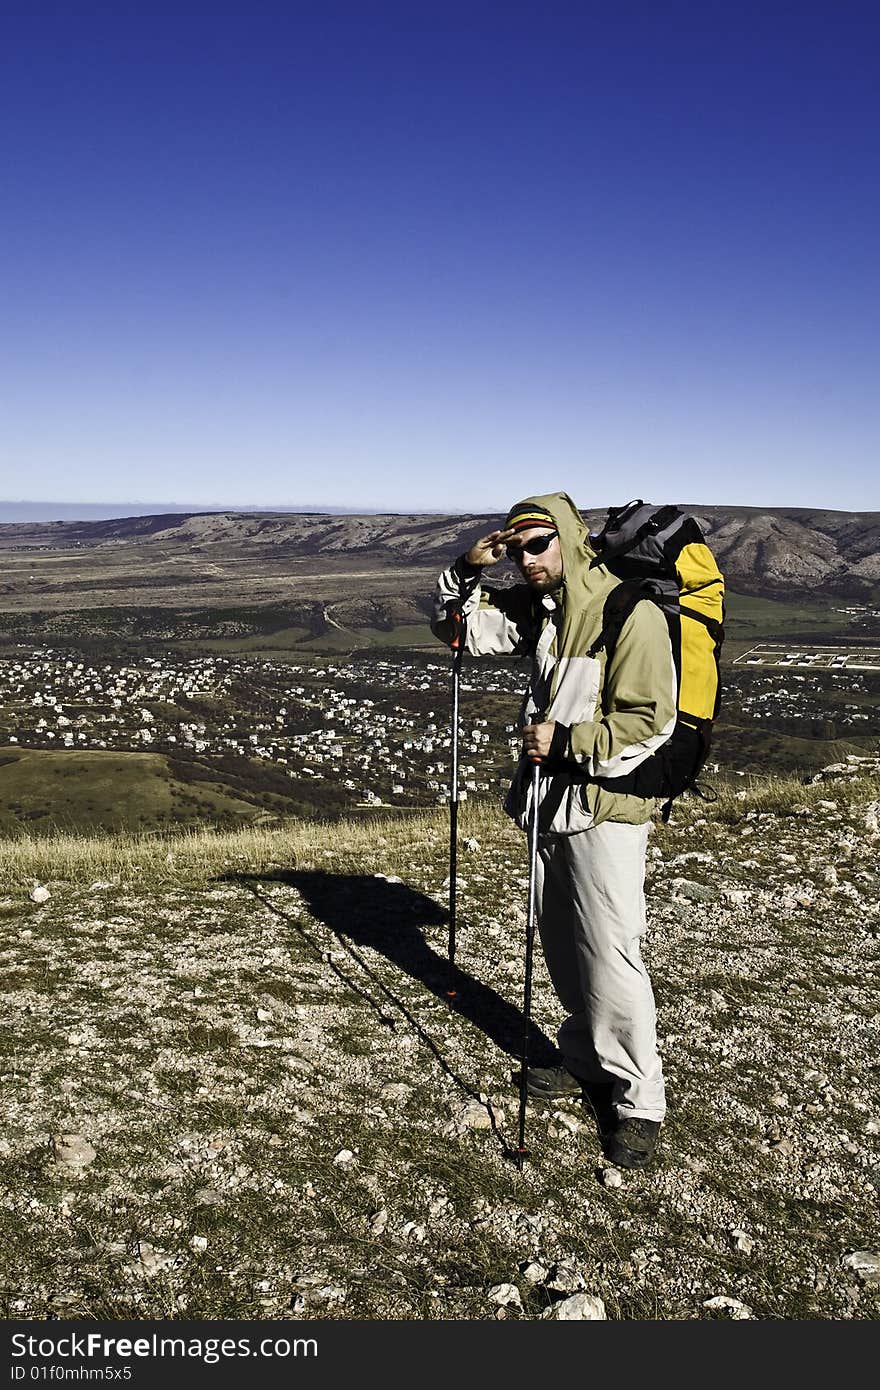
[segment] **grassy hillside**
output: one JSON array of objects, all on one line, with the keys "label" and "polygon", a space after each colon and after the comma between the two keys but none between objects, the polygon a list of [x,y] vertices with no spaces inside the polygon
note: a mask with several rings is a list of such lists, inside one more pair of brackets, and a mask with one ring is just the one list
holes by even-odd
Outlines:
[{"label": "grassy hillside", "polygon": [[[20,837],[0,843],[0,945],[10,1006],[0,1045],[7,1125],[0,1143],[0,1313],[7,1317],[421,1319],[543,1318],[578,1287],[602,1299],[609,1319],[866,1319],[878,1316],[878,1292],[847,1258],[879,1247],[878,1192],[869,1167],[880,1124],[874,1082],[880,782],[866,778],[811,786],[777,781],[726,794],[712,807],[687,802],[650,839],[648,960],[655,984],[670,1106],[658,1167],[641,1174],[609,1174],[591,1111],[579,1105],[530,1106],[525,1169],[513,1163],[527,865],[523,837],[493,808],[463,807],[458,972],[447,970],[447,817],[439,813],[401,820],[155,837]],[[535,979],[533,1056],[545,1054],[561,1015],[540,960]]]},{"label": "grassy hillside", "polygon": [[237,821],[254,819],[264,809],[259,803],[236,796],[228,785],[209,779],[194,784],[175,777],[166,756],[150,753],[56,750],[0,748],[0,833],[11,833],[23,823],[49,831],[70,828],[86,832],[90,830],[153,829],[209,820]]}]

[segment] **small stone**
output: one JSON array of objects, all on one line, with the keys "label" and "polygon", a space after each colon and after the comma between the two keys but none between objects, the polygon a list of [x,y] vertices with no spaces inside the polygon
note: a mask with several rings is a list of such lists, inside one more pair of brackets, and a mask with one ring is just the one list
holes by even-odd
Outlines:
[{"label": "small stone", "polygon": [[492,1117],[486,1105],[476,1101],[470,1101],[455,1115],[454,1119],[457,1127],[464,1130],[481,1130],[492,1129]]},{"label": "small stone", "polygon": [[586,1281],[573,1261],[567,1259],[557,1262],[553,1267],[550,1277],[547,1281],[547,1287],[553,1291],[567,1294],[582,1291],[586,1286]]},{"label": "small stone", "polygon": [[607,1320],[607,1314],[603,1300],[598,1296],[583,1292],[577,1292],[558,1303],[545,1314],[553,1317],[557,1320]]},{"label": "small stone", "polygon": [[702,1306],[712,1311],[727,1312],[731,1319],[740,1320],[749,1319],[754,1316],[753,1311],[750,1307],[739,1300],[728,1296],[719,1295],[704,1301]]},{"label": "small stone", "polygon": [[329,1304],[340,1304],[346,1301],[347,1294],[345,1288],[340,1286],[326,1285],[316,1290],[316,1297],[320,1298]]},{"label": "small stone", "polygon": [[156,1249],[148,1242],[140,1241],[138,1245],[138,1264],[134,1268],[134,1272],[139,1272],[148,1277],[152,1276],[168,1268],[173,1262],[173,1257],[162,1250]]},{"label": "small stone", "polygon": [[52,1138],[53,1153],[56,1163],[76,1169],[81,1169],[93,1162],[96,1156],[96,1152],[92,1145],[81,1135],[73,1134],[56,1134]]},{"label": "small stone", "polygon": [[522,1303],[519,1291],[516,1285],[508,1283],[502,1283],[491,1287],[488,1293],[489,1300],[502,1307],[508,1307],[512,1306],[522,1309]]},{"label": "small stone", "polygon": [[255,1015],[258,1022],[269,1022],[272,1018],[272,1014],[264,1008],[257,1008],[255,1011]]},{"label": "small stone", "polygon": [[785,1157],[791,1156],[794,1150],[792,1142],[786,1137],[769,1136],[762,1141],[761,1146],[764,1152],[771,1153],[778,1156]]},{"label": "small stone", "polygon": [[875,1135],[880,1134],[880,1118],[875,1117],[868,1120],[865,1127],[866,1131],[869,1135]]},{"label": "small stone", "polygon": [[725,1011],[729,1009],[729,1004],[725,997],[718,991],[713,989],[710,993],[709,1000],[710,1004],[713,1009]]},{"label": "small stone", "polygon": [[749,1256],[753,1251],[755,1243],[754,1238],[745,1231],[738,1228],[734,1228],[729,1232],[732,1243],[735,1249],[741,1253]]},{"label": "small stone", "polygon": [[37,885],[31,891],[29,895],[31,901],[37,904],[42,904],[49,900],[51,896],[49,889],[43,885]]},{"label": "small stone", "polygon": [[689,901],[698,902],[710,902],[716,900],[719,895],[718,889],[683,878],[673,878],[670,885],[673,894]]},{"label": "small stone", "polygon": [[603,1186],[608,1189],[617,1189],[623,1186],[623,1178],[621,1172],[616,1167],[610,1166],[601,1170],[600,1175],[600,1180]]},{"label": "small stone", "polygon": [[401,1082],[387,1082],[379,1089],[379,1098],[383,1100],[400,1103],[406,1101],[411,1094],[412,1090],[411,1086]]},{"label": "small stone", "polygon": [[474,837],[470,837],[464,840],[464,847],[467,851],[472,853],[477,852],[480,848],[480,842]]},{"label": "small stone", "polygon": [[197,1253],[202,1253],[207,1250],[208,1242],[206,1236],[194,1235],[190,1241],[190,1248]]},{"label": "small stone", "polygon": [[880,1252],[868,1250],[858,1250],[844,1256],[842,1262],[845,1267],[852,1270],[863,1283],[872,1286],[880,1285]]},{"label": "small stone", "polygon": [[389,1218],[389,1213],[386,1208],[382,1208],[373,1214],[370,1221],[370,1231],[375,1237],[383,1234],[387,1226]]},{"label": "small stone", "polygon": [[426,1235],[426,1226],[411,1220],[405,1223],[401,1230],[404,1238],[413,1240],[419,1243],[424,1242]]},{"label": "small stone", "polygon": [[351,1150],[343,1148],[335,1156],[333,1160],[334,1165],[339,1166],[345,1166],[349,1164],[354,1160],[355,1156]]},{"label": "small stone", "polygon": [[314,1065],[306,1059],[295,1055],[289,1055],[284,1059],[284,1063],[289,1070],[298,1075],[305,1077],[309,1077],[313,1075],[315,1071]]},{"label": "small stone", "polygon": [[224,1194],[219,1190],[211,1188],[204,1188],[197,1190],[195,1196],[196,1204],[208,1206],[213,1205],[222,1205],[225,1200]]},{"label": "small stone", "polygon": [[522,1269],[522,1273],[525,1280],[531,1284],[540,1284],[544,1282],[549,1272],[548,1267],[537,1261],[529,1261]]}]

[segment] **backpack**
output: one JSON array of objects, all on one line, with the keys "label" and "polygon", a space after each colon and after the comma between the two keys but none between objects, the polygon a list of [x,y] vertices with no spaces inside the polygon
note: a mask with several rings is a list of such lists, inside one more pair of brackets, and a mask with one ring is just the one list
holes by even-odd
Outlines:
[{"label": "backpack", "polygon": [[638,499],[609,512],[602,530],[589,536],[596,555],[592,565],[602,564],[621,580],[605,603],[602,631],[588,654],[594,656],[603,648],[610,659],[623,625],[637,603],[648,598],[660,608],[668,625],[678,685],[677,719],[671,738],[624,778],[596,779],[611,790],[666,800],[662,819],[668,820],[673,799],[689,789],[707,800],[717,799],[696,784],[710,749],[713,723],[720,707],[719,657],[724,636],[724,579],[695,518],[672,505],[657,507]]}]

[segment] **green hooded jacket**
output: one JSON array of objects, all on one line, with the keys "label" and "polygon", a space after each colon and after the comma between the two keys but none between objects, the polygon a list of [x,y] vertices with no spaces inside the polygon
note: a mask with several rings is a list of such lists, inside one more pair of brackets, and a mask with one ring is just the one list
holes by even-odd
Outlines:
[{"label": "green hooded jacket", "polygon": [[[531,677],[520,715],[520,725],[550,720],[568,729],[562,749],[541,777],[539,825],[542,833],[574,834],[608,820],[640,825],[652,819],[658,802],[609,789],[615,778],[626,777],[671,736],[676,720],[677,681],[666,619],[652,602],[638,602],[624,623],[609,662],[604,651],[588,655],[602,630],[604,603],[619,581],[603,564],[597,564],[584,521],[568,494],[556,493],[525,499],[516,509],[532,504],[550,513],[558,529],[563,566],[563,582],[553,594],[538,595],[525,582],[503,589],[483,584],[482,572],[460,559],[438,579],[432,623],[434,634],[449,643],[452,636],[451,609],[460,605],[466,621],[466,650],[475,655],[532,655]],[[522,756],[504,806],[524,830],[528,826],[531,800],[531,763]]]}]

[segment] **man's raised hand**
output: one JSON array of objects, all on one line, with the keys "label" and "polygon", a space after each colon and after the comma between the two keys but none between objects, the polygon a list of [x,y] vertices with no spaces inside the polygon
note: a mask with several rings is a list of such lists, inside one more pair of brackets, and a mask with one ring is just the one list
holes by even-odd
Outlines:
[{"label": "man's raised hand", "polygon": [[486,566],[496,563],[503,555],[507,541],[513,536],[514,532],[508,529],[494,531],[476,541],[464,556],[467,562],[475,566]]}]

